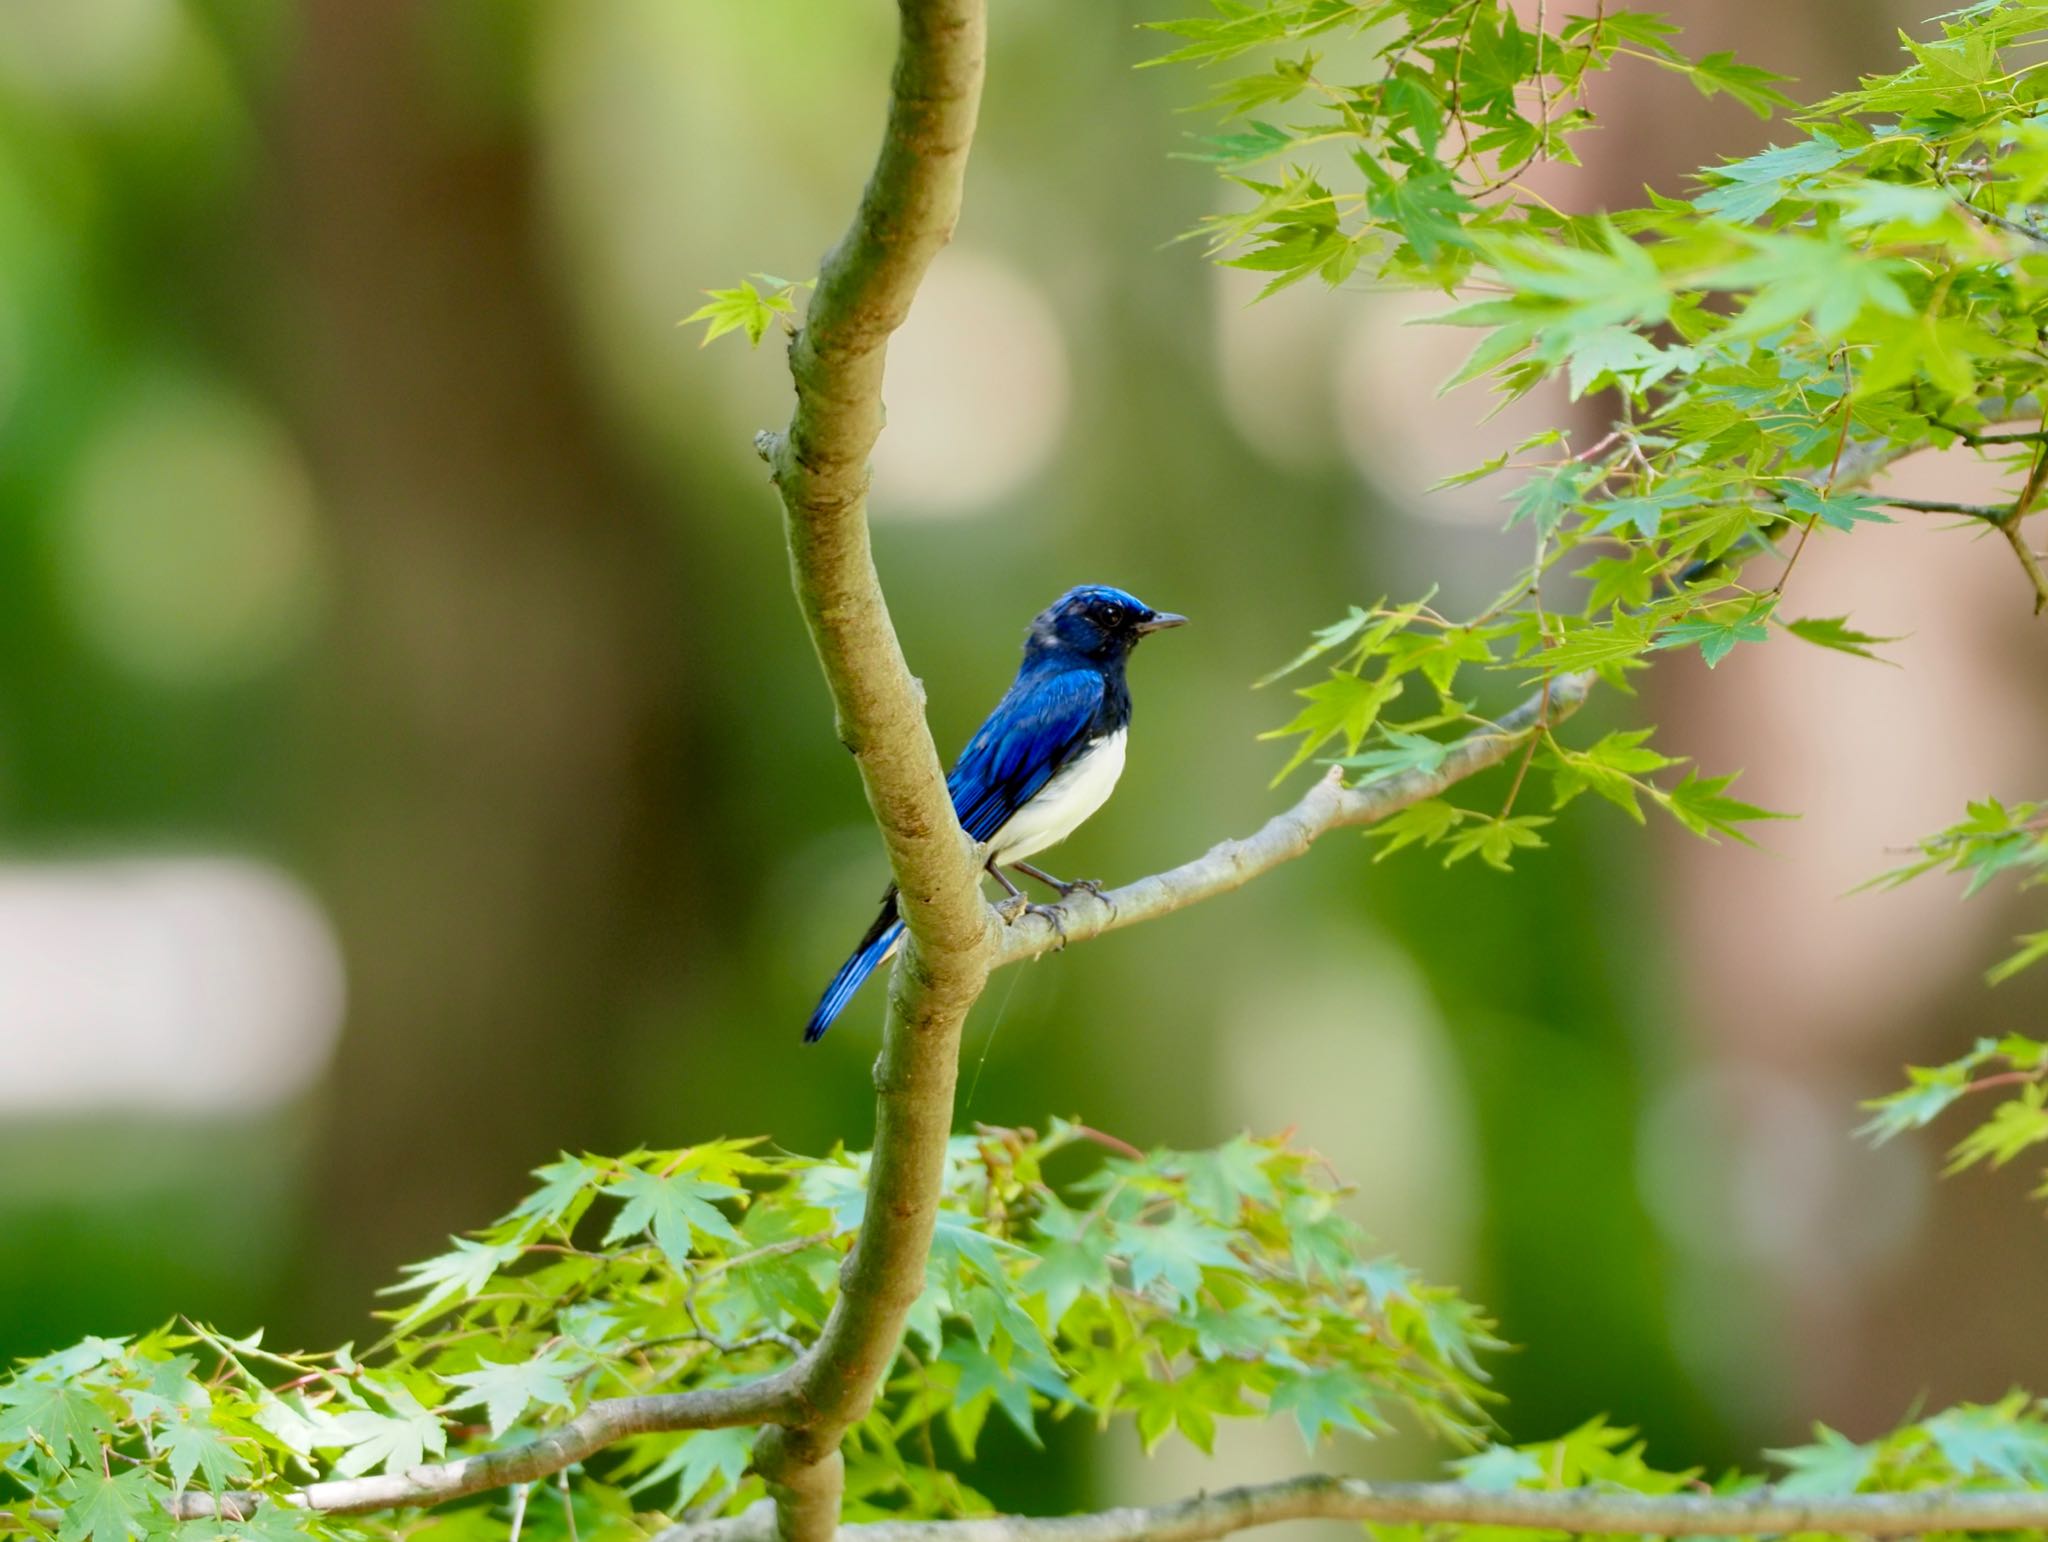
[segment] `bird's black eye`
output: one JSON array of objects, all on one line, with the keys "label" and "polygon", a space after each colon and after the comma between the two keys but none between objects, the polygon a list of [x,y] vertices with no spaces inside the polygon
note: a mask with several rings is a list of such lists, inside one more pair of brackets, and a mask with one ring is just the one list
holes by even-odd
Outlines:
[{"label": "bird's black eye", "polygon": [[1113,629],[1121,626],[1126,618],[1124,608],[1114,603],[1104,605],[1097,615],[1102,626]]}]

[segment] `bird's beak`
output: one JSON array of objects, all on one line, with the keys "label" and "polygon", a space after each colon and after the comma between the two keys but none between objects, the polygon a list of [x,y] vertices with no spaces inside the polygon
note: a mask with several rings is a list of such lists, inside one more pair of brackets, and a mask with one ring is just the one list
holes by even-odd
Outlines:
[{"label": "bird's beak", "polygon": [[1135,626],[1135,631],[1142,635],[1161,630],[1188,625],[1188,617],[1173,613],[1153,612]]}]

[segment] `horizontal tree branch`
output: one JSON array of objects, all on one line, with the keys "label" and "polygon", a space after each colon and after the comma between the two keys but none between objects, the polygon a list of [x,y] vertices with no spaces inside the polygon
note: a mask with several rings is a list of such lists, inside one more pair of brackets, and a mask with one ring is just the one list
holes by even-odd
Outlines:
[{"label": "horizontal tree branch", "polygon": [[[841,1527],[846,1542],[1199,1542],[1255,1527],[1309,1518],[1373,1523],[1512,1527],[1580,1534],[1739,1536],[1818,1532],[1874,1536],[2048,1528],[2048,1491],[1956,1491],[1830,1496],[1793,1495],[1768,1486],[1738,1496],[1686,1493],[1651,1495],[1586,1488],[1562,1491],[1482,1490],[1458,1483],[1377,1483],[1317,1474],[1268,1484],[1238,1487],[1158,1505],[1048,1518],[1001,1516],[930,1522],[876,1522]],[[761,1503],[734,1517],[672,1527],[656,1534],[654,1542],[767,1542],[773,1535],[772,1507]]]},{"label": "horizontal tree branch", "polygon": [[997,966],[1036,957],[1057,947],[1153,919],[1230,891],[1306,853],[1318,838],[1334,830],[1369,825],[1438,794],[1449,787],[1503,761],[1540,728],[1571,716],[1583,703],[1597,677],[1584,673],[1560,676],[1490,726],[1456,741],[1436,769],[1407,771],[1358,786],[1345,786],[1342,768],[1334,767],[1293,806],[1248,837],[1224,842],[1183,865],[1100,894],[1080,891],[1046,912],[1026,913],[1006,930]]},{"label": "horizontal tree branch", "polygon": [[[403,1472],[315,1482],[282,1498],[292,1507],[328,1513],[357,1513],[405,1507],[423,1507],[550,1476],[621,1440],[643,1434],[753,1425],[797,1416],[802,1409],[796,1365],[771,1376],[735,1386],[595,1401],[578,1416],[530,1441],[445,1462],[420,1465]],[[177,1519],[247,1518],[260,1502],[257,1494],[233,1493],[218,1497],[190,1491],[178,1498],[173,1511]]]}]

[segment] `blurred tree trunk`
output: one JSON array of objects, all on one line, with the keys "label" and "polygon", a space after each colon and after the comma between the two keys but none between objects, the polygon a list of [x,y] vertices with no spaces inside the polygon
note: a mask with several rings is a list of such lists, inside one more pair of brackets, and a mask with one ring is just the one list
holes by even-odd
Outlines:
[{"label": "blurred tree trunk", "polygon": [[296,310],[317,318],[317,335],[285,338],[287,382],[328,503],[340,579],[311,721],[312,867],[341,929],[350,968],[350,1025],[319,1123],[315,1206],[323,1221],[305,1261],[313,1323],[345,1323],[395,1263],[504,1208],[531,1164],[599,1134],[614,1083],[622,999],[642,941],[660,934],[677,862],[683,606],[660,511],[622,478],[583,394],[561,320],[543,281],[531,148],[510,123],[481,134],[436,98],[421,41],[428,8],[396,0],[310,0],[277,144],[281,237],[313,291]]}]

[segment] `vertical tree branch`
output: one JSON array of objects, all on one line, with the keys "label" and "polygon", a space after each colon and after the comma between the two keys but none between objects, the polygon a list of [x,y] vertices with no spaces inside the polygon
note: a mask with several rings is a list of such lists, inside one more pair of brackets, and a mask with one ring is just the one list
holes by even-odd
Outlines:
[{"label": "vertical tree branch", "polygon": [[927,954],[970,954],[984,945],[990,916],[944,787],[944,773],[924,719],[922,689],[904,660],[872,560],[867,522],[868,460],[883,423],[882,387],[887,339],[904,320],[923,273],[953,233],[979,100],[985,49],[984,0],[899,0],[902,30],[884,142],[851,227],[825,258],[807,317],[790,342],[788,360],[798,399],[788,432],[757,439],[782,499],[795,589],[834,700],[841,739],[854,754],[903,896],[904,918]]},{"label": "vertical tree branch", "polygon": [[994,949],[994,925],[969,842],[956,820],[924,714],[922,688],[905,663],[873,564],[866,514],[870,454],[883,423],[882,387],[887,339],[906,316],[919,283],[956,223],[983,78],[986,33],[984,0],[899,0],[901,38],[882,149],[850,228],[825,259],[809,311],[788,352],[798,401],[787,433],[758,440],[782,499],[795,589],[835,704],[841,740],[852,750],[890,859],[911,941],[892,978],[882,1051],[876,1066],[877,1118],[865,1216],[830,1317],[799,1373],[803,1419],[764,1430],[753,1459],[777,1496],[777,1532],[788,1542],[829,1538],[836,1527],[842,1483],[838,1446],[846,1428],[864,1414],[893,1359],[907,1314],[922,1288],[951,1124],[961,1022],[985,983]]}]

